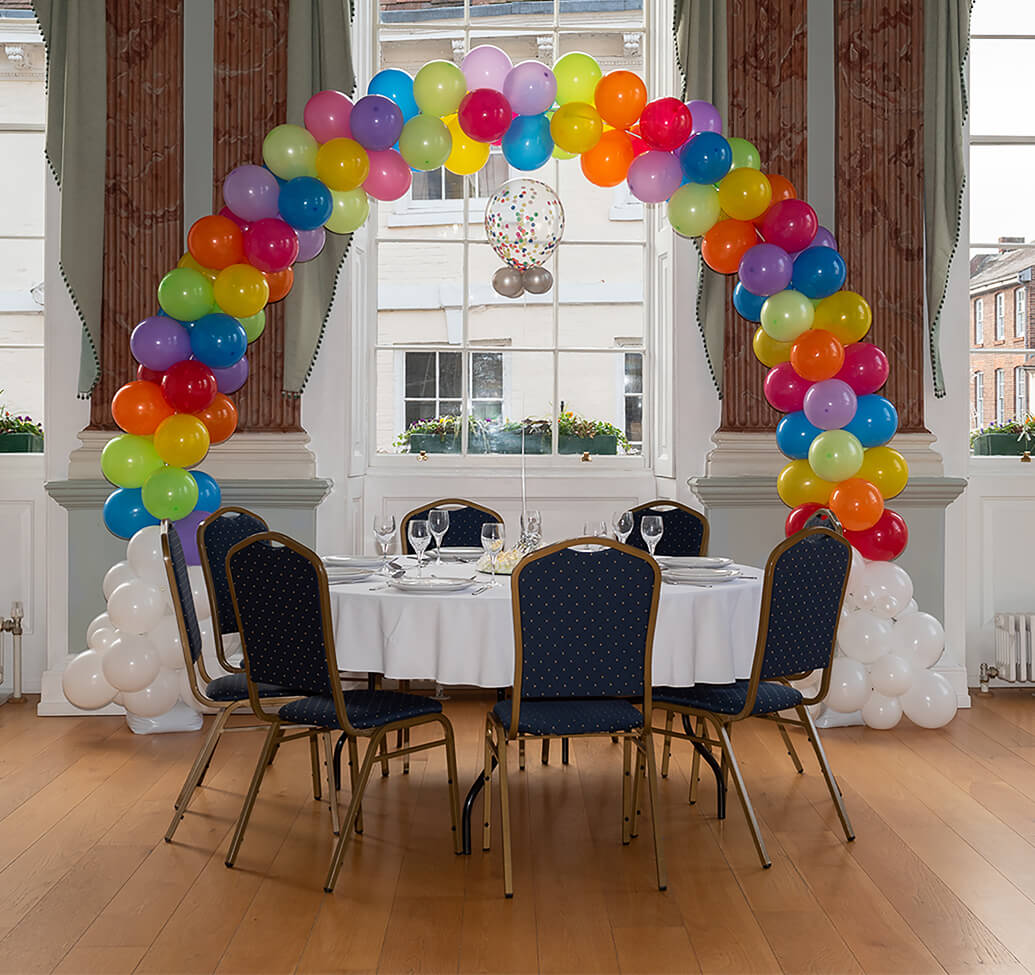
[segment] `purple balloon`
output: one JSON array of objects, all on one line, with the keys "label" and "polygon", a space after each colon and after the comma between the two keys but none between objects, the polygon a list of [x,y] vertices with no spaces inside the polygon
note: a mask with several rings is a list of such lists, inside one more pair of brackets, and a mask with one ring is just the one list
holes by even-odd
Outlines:
[{"label": "purple balloon", "polygon": [[200,524],[211,512],[201,511],[196,509],[188,515],[172,523],[179,537],[187,565],[200,565],[201,562],[197,544],[197,529]]},{"label": "purple balloon", "polygon": [[148,368],[162,373],[176,363],[191,357],[190,332],[174,319],[166,316],[151,316],[139,323],[133,330],[130,341],[132,354],[138,362]]},{"label": "purple balloon", "polygon": [[857,407],[857,395],[849,384],[840,379],[830,379],[814,383],[807,391],[804,398],[804,411],[806,419],[815,426],[824,430],[838,429],[847,425],[855,415]]},{"label": "purple balloon", "polygon": [[234,214],[247,224],[261,219],[277,217],[278,211],[279,185],[275,176],[267,168],[257,165],[243,165],[232,170],[224,180],[222,191],[225,204]]},{"label": "purple balloon", "polygon": [[383,151],[391,148],[399,139],[404,123],[403,114],[399,106],[385,96],[375,94],[365,96],[356,101],[350,117],[350,126],[353,138],[368,150]]},{"label": "purple balloon", "polygon": [[311,260],[321,252],[324,246],[326,234],[323,226],[312,230],[295,230],[299,245],[299,251],[295,262],[303,262]]},{"label": "purple balloon", "polygon": [[218,391],[225,394],[231,393],[242,387],[248,377],[249,372],[248,359],[245,355],[235,363],[227,368],[211,370],[216,380]]},{"label": "purple balloon", "polygon": [[745,289],[753,294],[767,297],[787,288],[790,282],[793,271],[793,262],[787,252],[776,244],[760,243],[748,249],[739,265],[739,278]]},{"label": "purple balloon", "polygon": [[826,227],[819,226],[816,234],[809,246],[813,247],[822,246],[837,250],[837,242],[833,235]]},{"label": "purple balloon", "polygon": [[692,117],[692,133],[709,132],[722,133],[722,121],[720,112],[712,103],[701,100],[694,100],[687,103]]},{"label": "purple balloon", "polygon": [[557,89],[557,81],[551,69],[539,61],[526,60],[513,67],[506,76],[503,86],[503,93],[515,113],[519,115],[536,115],[547,111],[554,102]]},{"label": "purple balloon", "polygon": [[665,201],[680,187],[683,177],[682,167],[677,156],[672,153],[658,150],[648,150],[634,159],[628,170],[627,180],[630,190],[636,198],[646,203],[657,203]]}]

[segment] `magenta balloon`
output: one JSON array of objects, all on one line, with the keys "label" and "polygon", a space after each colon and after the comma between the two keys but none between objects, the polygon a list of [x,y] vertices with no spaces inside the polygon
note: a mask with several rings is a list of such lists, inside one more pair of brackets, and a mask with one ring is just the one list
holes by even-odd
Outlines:
[{"label": "magenta balloon", "polygon": [[798,375],[789,362],[783,362],[770,369],[764,382],[764,393],[767,400],[776,410],[786,413],[802,410],[805,396],[812,384]]},{"label": "magenta balloon", "polygon": [[174,319],[164,315],[149,317],[138,324],[132,332],[130,341],[132,354],[138,362],[148,368],[162,373],[176,363],[191,356],[190,332]]},{"label": "magenta balloon", "polygon": [[806,419],[815,426],[824,430],[838,429],[847,425],[855,415],[857,407],[857,397],[852,388],[844,381],[835,378],[815,383],[805,394],[803,404]]},{"label": "magenta balloon", "polygon": [[266,273],[276,273],[287,269],[295,262],[299,249],[299,243],[294,229],[282,219],[268,218],[252,223],[243,235],[244,253],[249,264]]},{"label": "magenta balloon", "polygon": [[303,116],[304,125],[320,144],[335,138],[351,138],[350,120],[353,104],[350,98],[340,91],[332,90],[324,90],[313,95],[305,105]]},{"label": "magenta balloon", "polygon": [[787,288],[793,272],[793,263],[788,253],[783,248],[771,243],[761,243],[750,247],[741,260],[739,267],[739,278],[745,289],[756,295],[767,297]]},{"label": "magenta balloon", "polygon": [[410,187],[412,180],[412,171],[399,152],[391,150],[369,152],[370,167],[368,177],[362,186],[369,196],[382,201],[393,201],[402,197]]},{"label": "magenta balloon", "polygon": [[797,199],[786,199],[773,204],[758,223],[763,238],[768,242],[778,245],[789,253],[796,253],[812,245],[819,226],[815,211],[807,202]]},{"label": "magenta balloon", "polygon": [[210,369],[216,380],[218,391],[225,394],[235,392],[246,382],[249,372],[248,359],[245,355],[233,365],[223,369]]},{"label": "magenta balloon", "polygon": [[350,119],[350,126],[353,138],[369,151],[382,151],[390,149],[399,139],[404,123],[402,111],[396,103],[384,96],[375,94],[362,97],[354,104]]},{"label": "magenta balloon", "polygon": [[722,122],[721,115],[715,105],[709,102],[701,100],[694,100],[687,103],[692,117],[692,129],[693,133],[708,132],[722,133]]},{"label": "magenta balloon", "polygon": [[471,50],[464,58],[461,64],[461,69],[465,77],[469,92],[481,88],[490,88],[498,91],[502,91],[505,80],[513,65],[509,56],[501,49],[493,45],[481,45]]},{"label": "magenta balloon", "polygon": [[234,212],[227,206],[224,206],[219,210],[219,215],[227,218],[234,222],[243,230],[247,230],[250,225]]},{"label": "magenta balloon", "polygon": [[889,373],[889,364],[886,356],[881,349],[870,343],[856,342],[844,347],[845,356],[842,368],[835,378],[847,383],[857,395],[865,395],[877,392],[886,383]]},{"label": "magenta balloon", "polygon": [[262,219],[276,217],[278,212],[279,185],[275,176],[264,167],[250,164],[237,167],[228,174],[224,181],[222,189],[224,201],[231,211],[242,221],[249,223]]},{"label": "magenta balloon", "polygon": [[510,106],[503,94],[493,89],[484,88],[470,91],[465,95],[459,105],[457,120],[462,131],[475,141],[492,143],[505,134],[514,116]]},{"label": "magenta balloon", "polygon": [[536,115],[547,111],[553,103],[556,95],[557,85],[556,79],[551,69],[538,61],[530,60],[515,65],[506,76],[503,87],[503,93],[515,113],[519,115]]},{"label": "magenta balloon", "polygon": [[322,226],[313,230],[295,230],[298,240],[299,248],[296,262],[305,262],[314,258],[322,251],[325,242],[326,232]]},{"label": "magenta balloon", "polygon": [[179,536],[185,559],[187,565],[200,565],[201,561],[197,543],[197,529],[200,524],[211,513],[196,509],[188,515],[173,522],[173,526]]},{"label": "magenta balloon", "polygon": [[648,150],[634,159],[628,170],[627,180],[630,190],[636,198],[646,203],[658,203],[666,200],[681,186],[683,175],[681,165],[677,156],[669,152],[657,150]]}]

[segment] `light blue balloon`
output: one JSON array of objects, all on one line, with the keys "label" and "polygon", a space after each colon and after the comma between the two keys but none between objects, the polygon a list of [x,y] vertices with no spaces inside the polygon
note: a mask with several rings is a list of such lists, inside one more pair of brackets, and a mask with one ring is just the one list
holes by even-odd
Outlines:
[{"label": "light blue balloon", "polygon": [[103,517],[105,525],[112,534],[120,538],[129,539],[142,528],[159,524],[159,520],[150,515],[143,505],[140,488],[121,488],[112,492],[105,501],[103,508]]},{"label": "light blue balloon", "polygon": [[211,512],[216,511],[221,505],[221,490],[215,479],[210,475],[201,471],[193,470],[189,472],[198,485],[199,495],[196,509]]},{"label": "light blue balloon", "polygon": [[895,406],[885,397],[875,394],[858,396],[856,413],[852,420],[843,428],[857,437],[864,448],[869,448],[885,444],[892,439],[898,428],[898,415]]},{"label": "light blue balloon", "polygon": [[376,94],[391,99],[402,111],[404,122],[420,113],[413,94],[414,84],[413,78],[407,72],[394,68],[388,68],[375,74],[368,85],[367,94]]},{"label": "light blue balloon", "polygon": [[544,114],[527,116],[516,116],[502,139],[502,151],[507,162],[515,168],[524,171],[532,171],[540,168],[551,158],[554,148],[554,143],[550,134],[550,123]]},{"label": "light blue balloon", "polygon": [[845,282],[847,270],[845,261],[838,251],[826,246],[810,246],[799,253],[795,258],[790,288],[800,292],[813,299],[821,299],[833,294],[842,288]]},{"label": "light blue balloon", "polygon": [[760,313],[767,296],[760,296],[751,292],[738,282],[733,293],[733,303],[736,310],[744,319],[756,323],[760,323]]},{"label": "light blue balloon", "polygon": [[779,422],[776,431],[777,448],[788,457],[792,459],[807,459],[810,447],[815,437],[823,431],[808,421],[803,411],[799,410],[785,415]]}]

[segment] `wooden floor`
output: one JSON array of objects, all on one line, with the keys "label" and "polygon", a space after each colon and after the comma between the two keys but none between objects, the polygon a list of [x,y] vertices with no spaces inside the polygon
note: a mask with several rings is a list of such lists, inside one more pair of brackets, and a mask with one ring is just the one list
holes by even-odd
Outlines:
[{"label": "wooden floor", "polygon": [[[200,735],[133,736],[120,718],[36,718],[32,706],[0,707],[0,971],[7,972],[776,972],[1035,971],[1035,699],[1026,691],[1003,691],[981,699],[941,731],[841,729],[822,734],[859,838],[846,846],[816,766],[800,742],[806,775],[796,776],[773,727],[757,722],[738,726],[735,742],[774,863],[762,872],[735,800],[725,824],[714,819],[714,786],[705,779],[697,806],[686,804],[690,756],[677,744],[671,777],[660,786],[670,889],[655,889],[649,821],[631,847],[620,846],[620,749],[607,741],[573,744],[571,766],[530,761],[527,773],[512,775],[516,896],[503,900],[499,848],[468,857],[451,852],[442,751],[415,755],[410,774],[371,779],[364,836],[353,842],[335,895],[321,892],[331,844],[327,807],[312,801],[306,745],[286,744],[265,780],[236,870],[224,868],[224,850],[261,742],[257,733],[227,735],[173,845],[162,842],[174,798],[199,744]],[[456,728],[464,788],[476,770],[486,700],[458,699],[446,705]]]}]

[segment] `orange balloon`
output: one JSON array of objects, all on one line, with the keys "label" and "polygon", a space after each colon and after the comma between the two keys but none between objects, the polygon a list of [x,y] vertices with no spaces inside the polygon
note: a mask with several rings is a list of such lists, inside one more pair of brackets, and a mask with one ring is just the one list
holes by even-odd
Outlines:
[{"label": "orange balloon", "polygon": [[285,297],[290,291],[293,285],[294,274],[293,269],[290,267],[278,272],[263,272],[269,285],[269,301],[272,302],[278,301]]},{"label": "orange balloon", "polygon": [[884,512],[884,500],[878,488],[869,481],[857,477],[845,480],[839,483],[830,494],[829,506],[846,530],[857,531],[864,531],[874,526]]},{"label": "orange balloon", "polygon": [[625,179],[635,154],[631,138],[627,133],[618,129],[604,131],[599,141],[594,147],[581,155],[580,162],[584,174],[589,181],[597,186],[608,187],[616,186]]},{"label": "orange balloon", "polygon": [[778,174],[766,174],[772,189],[772,196],[771,205],[784,200],[798,198],[793,184],[785,177]]},{"label": "orange balloon", "polygon": [[112,416],[119,427],[126,432],[140,436],[151,436],[161,422],[176,411],[163,398],[160,386],[154,382],[138,380],[124,385],[114,395],[111,406]]},{"label": "orange balloon", "polygon": [[844,362],[844,348],[841,342],[832,334],[826,330],[813,328],[803,333],[795,340],[790,352],[790,362],[795,371],[804,379],[815,382],[833,378],[840,370]]},{"label": "orange balloon", "polygon": [[721,219],[702,238],[702,255],[705,262],[711,269],[723,274],[732,274],[738,270],[740,262],[747,250],[760,241],[752,222],[729,219]]},{"label": "orange balloon", "polygon": [[204,267],[220,270],[233,264],[245,262],[242,230],[235,222],[226,217],[218,215],[211,215],[200,218],[191,226],[188,236],[188,251]]},{"label": "orange balloon", "polygon": [[209,433],[211,444],[219,443],[228,439],[235,431],[238,421],[238,412],[234,403],[229,397],[221,393],[217,393],[211,404],[205,409],[192,414],[203,422]]},{"label": "orange balloon", "polygon": [[625,70],[615,70],[604,75],[597,83],[594,96],[595,107],[605,122],[619,129],[626,129],[638,120],[647,102],[647,88],[643,81],[633,72]]}]

